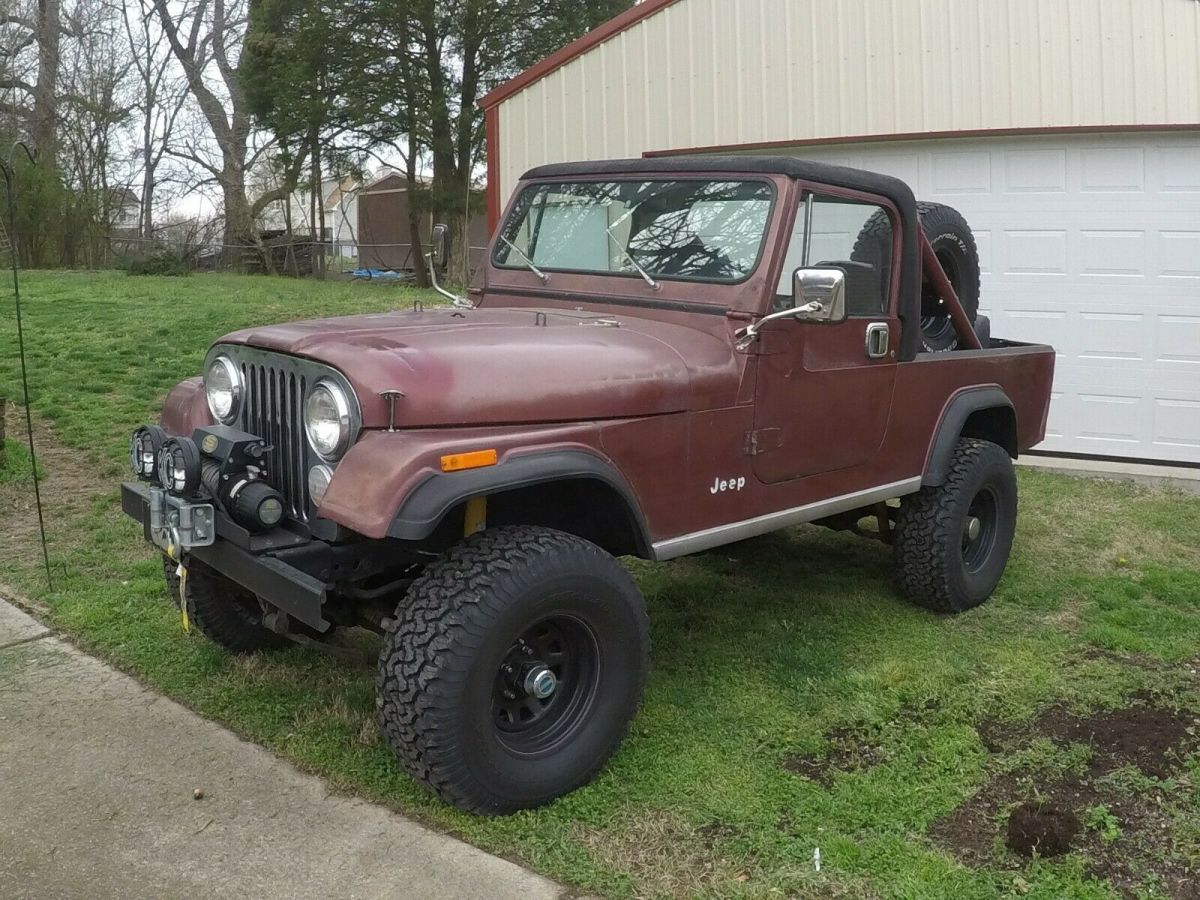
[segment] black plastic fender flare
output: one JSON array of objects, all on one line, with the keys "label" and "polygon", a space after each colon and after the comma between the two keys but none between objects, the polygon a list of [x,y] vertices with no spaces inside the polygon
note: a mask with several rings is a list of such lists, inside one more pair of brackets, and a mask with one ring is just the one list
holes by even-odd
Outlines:
[{"label": "black plastic fender flare", "polygon": [[1006,409],[1015,414],[1014,406],[1005,392],[997,386],[966,389],[954,395],[943,412],[932,442],[922,479],[922,486],[939,486],[945,482],[954,452],[968,419],[976,412],[992,409]]},{"label": "black plastic fender flare", "polygon": [[626,505],[637,528],[636,541],[640,553],[648,556],[652,543],[640,506],[632,489],[618,470],[598,455],[579,450],[564,450],[532,453],[511,458],[495,466],[453,473],[438,473],[425,480],[403,501],[388,531],[388,537],[411,541],[419,541],[429,537],[446,514],[457,505],[472,498],[569,479],[591,479],[601,482],[616,491]]}]

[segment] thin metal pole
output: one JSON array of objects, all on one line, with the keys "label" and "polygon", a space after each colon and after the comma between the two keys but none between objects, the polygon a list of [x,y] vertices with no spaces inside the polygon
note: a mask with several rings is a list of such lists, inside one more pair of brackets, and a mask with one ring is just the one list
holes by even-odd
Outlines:
[{"label": "thin metal pole", "polygon": [[[54,591],[47,543],[34,438],[23,331],[19,283],[15,217],[15,203],[13,193],[13,173],[10,160],[0,165],[5,180],[8,208],[9,237],[19,353],[26,425],[43,558],[49,590]],[[26,154],[33,163],[35,158],[24,144],[19,144]]]}]

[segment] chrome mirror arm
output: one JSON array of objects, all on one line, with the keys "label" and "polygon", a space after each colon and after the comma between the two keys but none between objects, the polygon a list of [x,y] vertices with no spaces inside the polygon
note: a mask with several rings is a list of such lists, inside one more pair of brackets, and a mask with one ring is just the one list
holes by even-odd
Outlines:
[{"label": "chrome mirror arm", "polygon": [[762,328],[770,323],[817,313],[823,311],[824,305],[815,300],[800,306],[770,314],[756,322],[738,329],[735,333],[737,350],[747,350],[758,338]]},{"label": "chrome mirror arm", "polygon": [[455,308],[462,309],[475,309],[474,305],[467,299],[456,295],[440,286],[437,279],[436,270],[436,266],[434,263],[434,253],[431,251],[425,255],[429,263],[429,273],[431,284],[434,290],[442,296],[452,301]]}]

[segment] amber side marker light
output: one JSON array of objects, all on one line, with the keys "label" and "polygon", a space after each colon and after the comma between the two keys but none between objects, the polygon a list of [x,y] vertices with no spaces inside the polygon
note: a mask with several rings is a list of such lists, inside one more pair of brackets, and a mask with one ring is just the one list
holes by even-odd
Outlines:
[{"label": "amber side marker light", "polygon": [[494,449],[441,456],[441,468],[443,472],[453,472],[496,465],[498,461],[498,452]]}]

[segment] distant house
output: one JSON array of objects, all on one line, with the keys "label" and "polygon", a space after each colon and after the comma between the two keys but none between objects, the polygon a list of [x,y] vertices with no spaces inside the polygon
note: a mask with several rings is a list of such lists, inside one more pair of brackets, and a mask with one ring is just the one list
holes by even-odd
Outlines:
[{"label": "distant house", "polygon": [[[358,241],[356,232],[358,215],[358,200],[361,184],[353,175],[326,179],[322,182],[320,195],[324,214],[324,229],[320,238],[329,244],[331,255],[355,258],[358,254]],[[300,186],[288,197],[271,204],[259,214],[259,228],[265,231],[284,231],[290,229],[293,234],[315,235],[320,223],[313,223],[309,189]]]},{"label": "distant house", "polygon": [[[410,270],[416,267],[408,220],[410,199],[406,177],[400,173],[388,172],[362,188],[358,195],[357,220],[360,252],[359,261],[364,267],[399,271]],[[475,270],[486,248],[488,237],[486,215],[482,213],[471,217],[468,225],[471,270]],[[434,220],[432,214],[427,212],[421,215],[420,240],[427,253]]]},{"label": "distant house", "polygon": [[141,201],[138,195],[127,187],[110,188],[109,195],[109,206],[110,226],[114,235],[123,237],[136,236],[140,226],[141,208]]}]

